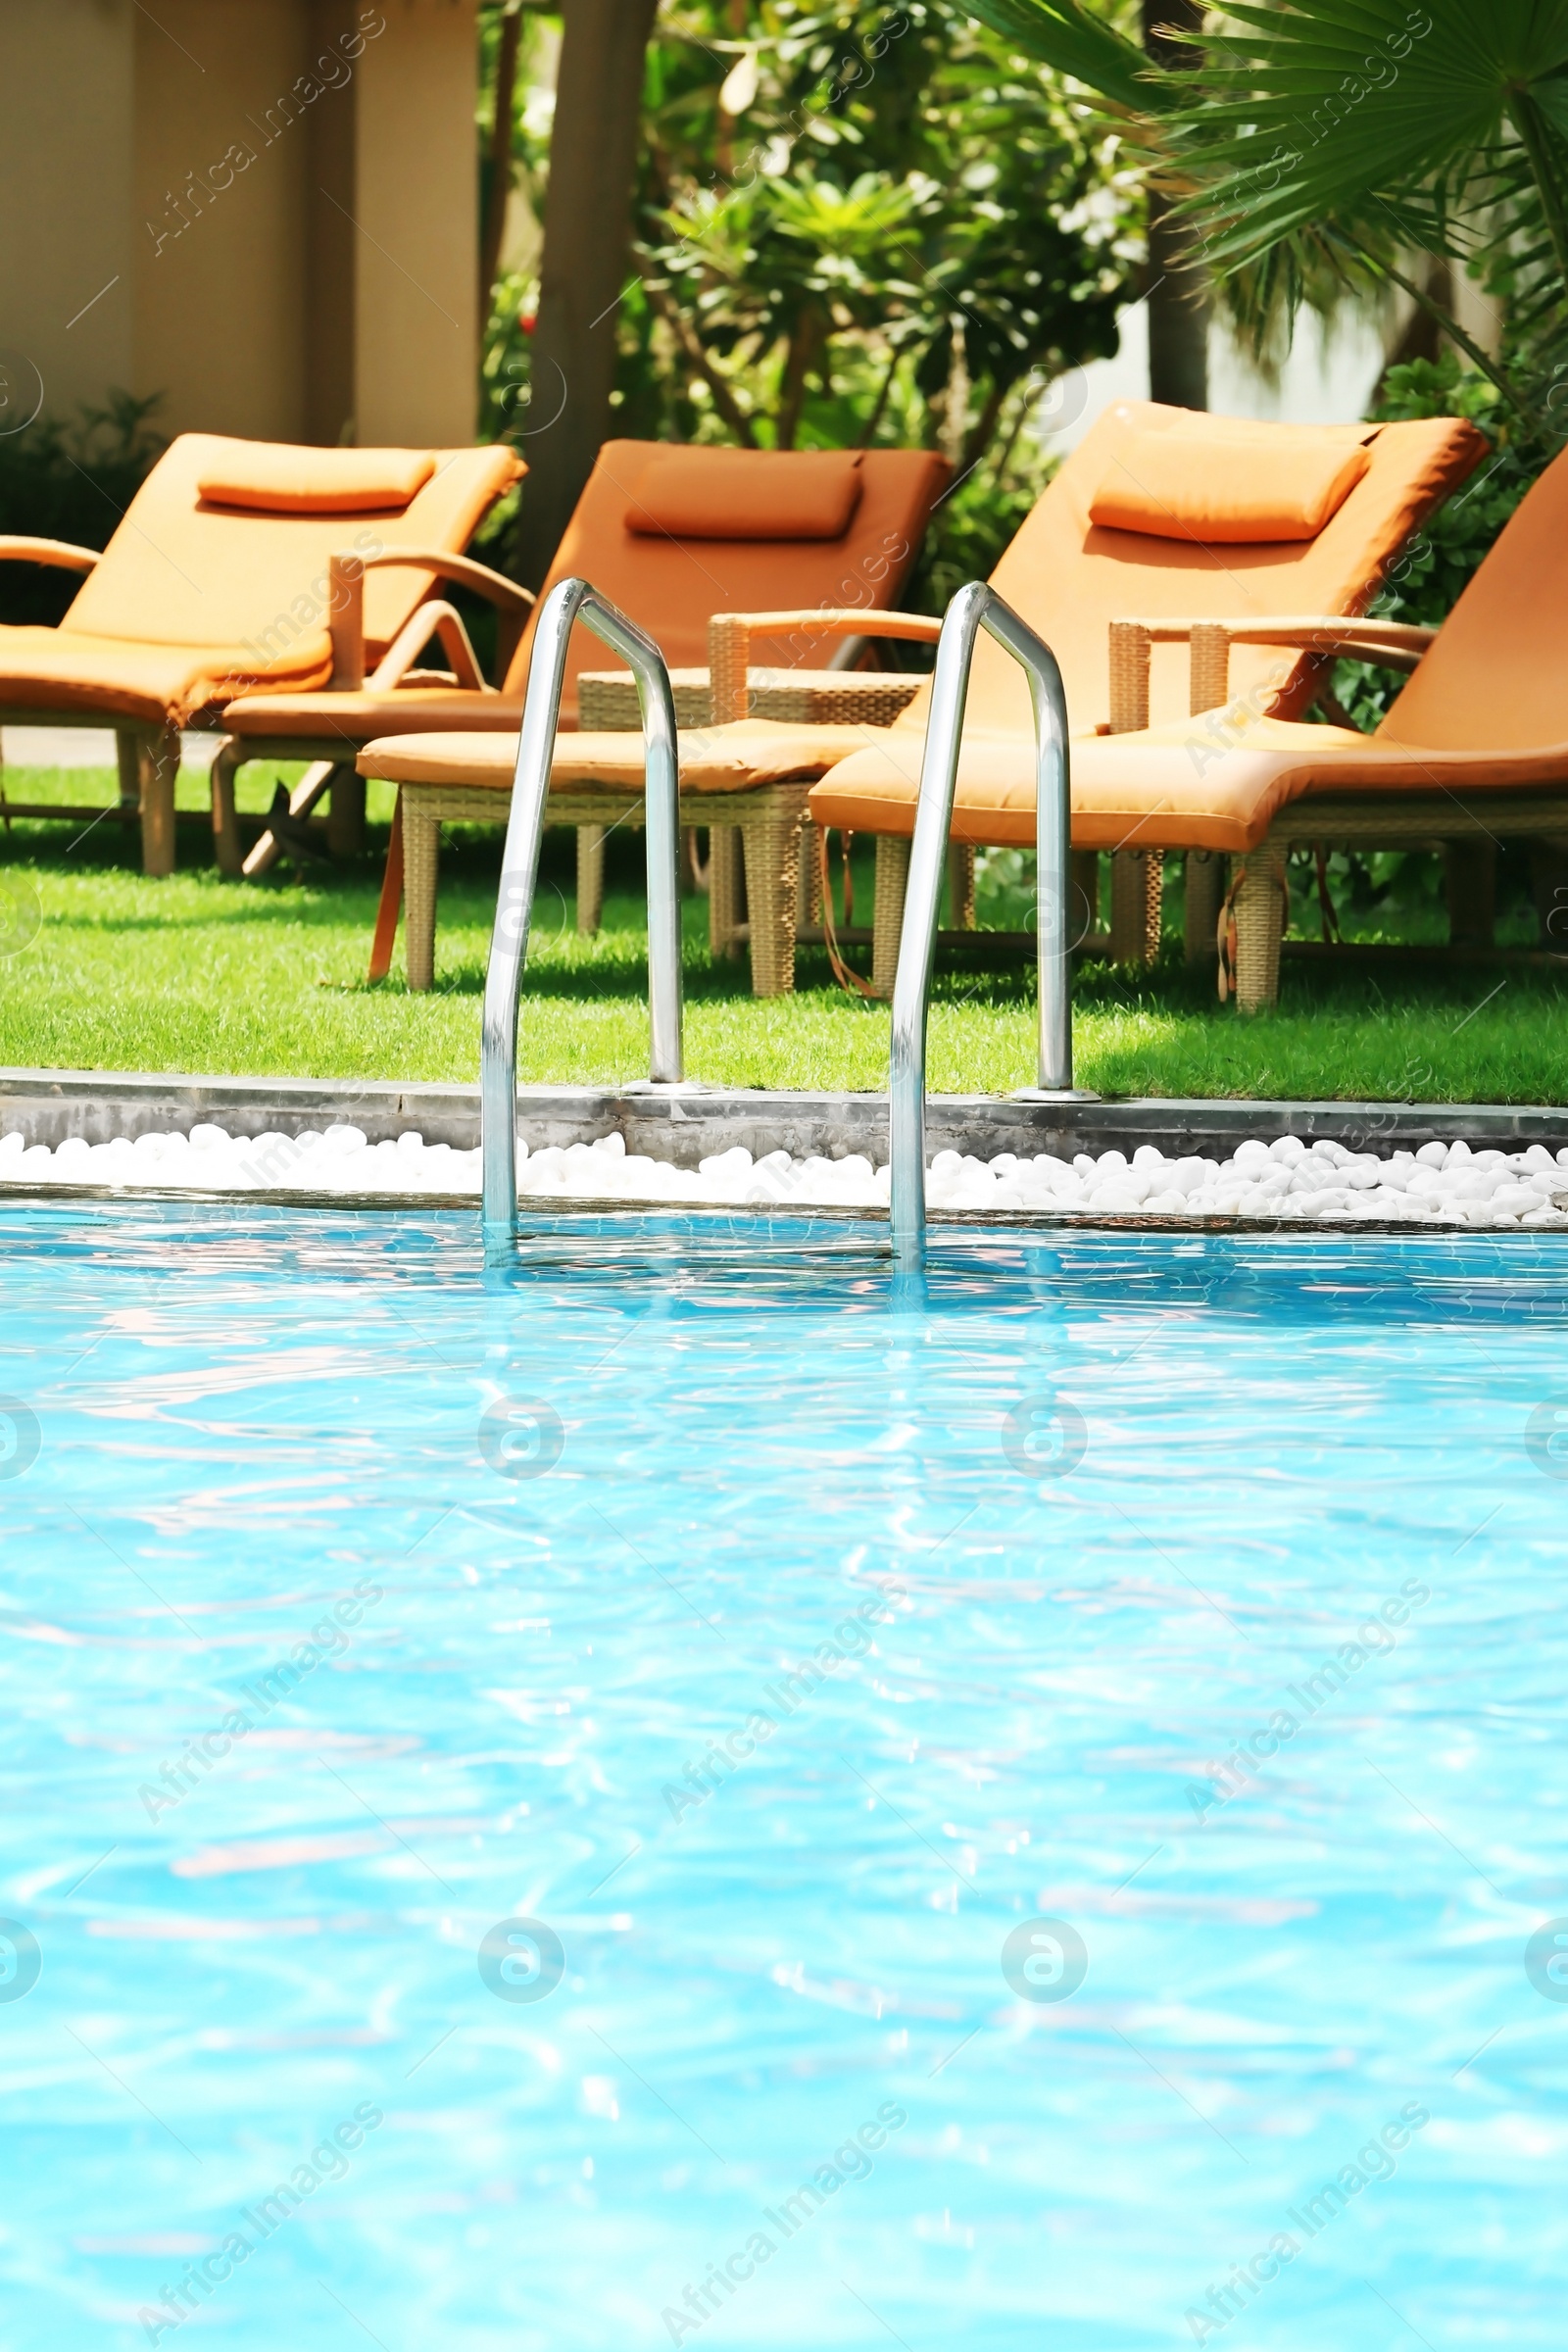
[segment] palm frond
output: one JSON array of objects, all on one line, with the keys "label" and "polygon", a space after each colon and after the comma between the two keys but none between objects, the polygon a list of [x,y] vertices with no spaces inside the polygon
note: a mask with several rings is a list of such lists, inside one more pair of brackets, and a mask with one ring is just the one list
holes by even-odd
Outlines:
[{"label": "palm frond", "polygon": [[[1216,266],[1229,266],[1320,220],[1353,220],[1362,231],[1430,238],[1440,212],[1451,221],[1476,212],[1518,139],[1517,107],[1539,90],[1549,95],[1552,111],[1568,93],[1568,0],[1430,0],[1417,11],[1396,0],[1289,0],[1270,8],[1234,0],[1223,32],[1204,34],[1200,96],[1182,107],[1173,125],[1200,159],[1203,187],[1191,203]],[[1543,123],[1546,138],[1559,144],[1553,116]]]},{"label": "palm frond", "polygon": [[1116,109],[1132,115],[1163,113],[1174,105],[1177,93],[1174,76],[1152,68],[1141,47],[1123,33],[1102,14],[1076,0],[973,0],[972,14],[1048,66],[1084,83]]}]

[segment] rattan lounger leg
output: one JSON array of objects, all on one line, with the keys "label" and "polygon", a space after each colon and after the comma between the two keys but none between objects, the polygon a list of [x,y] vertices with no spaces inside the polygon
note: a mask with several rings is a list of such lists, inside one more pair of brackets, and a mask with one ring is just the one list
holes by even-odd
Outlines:
[{"label": "rattan lounger leg", "polygon": [[245,756],[240,738],[226,737],[220,743],[215,756],[211,771],[211,803],[216,861],[220,872],[237,879],[242,873],[242,855],[238,833],[235,801],[235,774]]},{"label": "rattan lounger leg", "polygon": [[327,823],[327,848],[334,858],[351,859],[364,852],[367,800],[367,782],[352,764],[339,764],[333,768],[329,788],[329,804]]},{"label": "rattan lounger leg", "polygon": [[576,827],[576,905],[575,927],[579,934],[597,934],[602,925],[605,861],[605,827],[600,824],[584,824]]},{"label": "rattan lounger leg", "polygon": [[439,865],[439,820],[418,803],[418,796],[404,790],[405,937],[408,986],[411,992],[427,991],[432,983]]},{"label": "rattan lounger leg", "polygon": [[158,878],[172,874],[175,866],[174,794],[180,752],[179,729],[169,727],[141,738],[138,749],[139,794],[144,874]]},{"label": "rattan lounger leg", "polygon": [[731,958],[739,955],[742,850],[738,830],[731,825],[712,824],[710,828],[710,950],[715,957]]},{"label": "rattan lounger leg", "polygon": [[1232,905],[1236,927],[1236,1003],[1240,1011],[1251,1011],[1276,1004],[1278,996],[1281,944],[1284,926],[1284,850],[1266,843],[1248,854],[1244,875]]},{"label": "rattan lounger leg", "polygon": [[797,889],[802,827],[799,812],[783,812],[755,819],[740,829],[744,848],[753,995],[759,998],[772,998],[794,992]]},{"label": "rattan lounger leg", "polygon": [[905,837],[878,835],[876,839],[872,969],[872,990],[878,997],[891,998],[899,958],[912,841]]},{"label": "rattan lounger leg", "polygon": [[1157,954],[1160,932],[1162,882],[1162,860],[1158,851],[1116,851],[1112,855],[1109,953],[1112,961],[1146,963]]},{"label": "rattan lounger leg", "polygon": [[1184,902],[1184,943],[1186,963],[1212,966],[1215,960],[1217,920],[1224,888],[1224,858],[1221,853],[1197,849],[1187,852]]},{"label": "rattan lounger leg", "polygon": [[975,887],[975,851],[972,844],[950,843],[948,854],[949,927],[972,932],[976,927]]}]

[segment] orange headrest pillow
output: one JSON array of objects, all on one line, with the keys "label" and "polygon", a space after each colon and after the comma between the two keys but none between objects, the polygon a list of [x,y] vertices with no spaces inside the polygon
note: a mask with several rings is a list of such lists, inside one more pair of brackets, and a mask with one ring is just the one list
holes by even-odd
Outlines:
[{"label": "orange headrest pillow", "polygon": [[1124,436],[1090,502],[1090,520],[1098,526],[1202,544],[1299,541],[1316,538],[1371,465],[1366,443],[1377,436],[1377,426],[1297,427],[1193,414],[1159,429],[1132,429]]},{"label": "orange headrest pillow", "polygon": [[359,514],[404,510],[435,472],[435,459],[429,452],[389,449],[324,448],[233,440],[220,459],[210,461],[196,483],[201,498],[212,503],[250,512],[297,514]]},{"label": "orange headrest pillow", "polygon": [[861,494],[860,451],[780,452],[673,446],[654,452],[630,490],[625,527],[639,535],[691,539],[772,541],[838,539],[846,532]]}]

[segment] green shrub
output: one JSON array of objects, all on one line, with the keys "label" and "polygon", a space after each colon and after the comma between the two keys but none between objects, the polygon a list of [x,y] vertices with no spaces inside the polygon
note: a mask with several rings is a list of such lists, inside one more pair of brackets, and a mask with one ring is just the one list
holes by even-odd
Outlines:
[{"label": "green shrub", "polygon": [[[0,440],[0,531],[64,541],[102,550],[165,443],[149,421],[163,395],[140,400],[125,391],[113,391],[102,410],[83,405],[74,424],[42,416],[23,431]],[[81,582],[76,574],[24,564],[0,564],[0,622],[56,624],[70,605]]]},{"label": "green shrub", "polygon": [[[1467,417],[1485,434],[1492,452],[1391,564],[1385,585],[1370,609],[1375,615],[1431,626],[1443,622],[1552,453],[1538,442],[1519,439],[1509,409],[1494,384],[1448,353],[1436,362],[1418,361],[1390,368],[1372,416],[1388,422],[1447,416]],[[1364,922],[1390,920],[1402,928],[1413,917],[1438,922],[1444,888],[1444,862],[1426,851],[1336,852],[1328,859],[1328,879],[1339,907]],[[1332,690],[1352,721],[1367,732],[1376,727],[1396,701],[1403,681],[1399,673],[1344,661],[1335,665]],[[1499,870],[1498,901],[1500,911],[1529,891],[1528,866],[1522,856],[1510,850]],[[1308,852],[1293,858],[1292,886],[1309,900],[1316,895]]]},{"label": "green shrub", "polygon": [[[983,465],[952,490],[934,512],[922,553],[906,593],[911,610],[941,613],[956,590],[968,581],[987,578],[1042,495],[1054,466],[1036,461],[1000,478],[990,466]],[[1033,461],[1036,445],[1031,442],[1028,450]]]},{"label": "green shrub", "polygon": [[[1418,361],[1391,368],[1371,416],[1381,422],[1454,416],[1470,419],[1487,437],[1493,452],[1390,564],[1385,585],[1370,609],[1375,615],[1433,626],[1445,619],[1517,506],[1548,461],[1551,452],[1514,439],[1508,412],[1496,387],[1450,353],[1436,362]],[[1397,694],[1400,676],[1358,662],[1341,662],[1336,669],[1333,691],[1358,726],[1375,728]]]}]

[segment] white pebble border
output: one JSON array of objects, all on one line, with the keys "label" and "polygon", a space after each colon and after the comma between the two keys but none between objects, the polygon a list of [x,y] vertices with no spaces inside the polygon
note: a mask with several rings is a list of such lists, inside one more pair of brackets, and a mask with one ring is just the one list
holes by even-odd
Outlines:
[{"label": "white pebble border", "polygon": [[[1437,1142],[1383,1157],[1329,1141],[1246,1140],[1226,1161],[1196,1155],[1169,1158],[1151,1146],[1071,1159],[1001,1153],[988,1162],[949,1150],[936,1153],[927,1182],[930,1207],[972,1212],[1061,1211],[1121,1216],[1261,1218],[1330,1224],[1383,1223],[1481,1227],[1568,1225],[1568,1147],[1554,1155],[1541,1144],[1513,1152]],[[76,1185],[143,1192],[477,1196],[480,1152],[425,1144],[416,1132],[372,1145],[355,1126],[237,1139],[217,1125],[200,1124],[189,1133],[152,1133],[94,1146],[73,1137],[52,1150],[12,1132],[0,1139],[0,1190]],[[756,1160],[743,1146],[710,1156],[693,1171],[627,1152],[619,1133],[589,1143],[518,1152],[518,1195],[539,1200],[855,1208],[886,1207],[890,1179],[864,1155],[796,1159],[780,1150]]]}]

